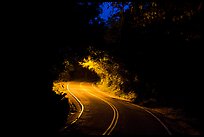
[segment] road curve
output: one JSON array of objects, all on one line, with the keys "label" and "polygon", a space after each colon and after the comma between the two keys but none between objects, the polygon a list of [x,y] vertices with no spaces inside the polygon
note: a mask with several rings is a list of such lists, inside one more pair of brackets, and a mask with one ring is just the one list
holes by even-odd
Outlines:
[{"label": "road curve", "polygon": [[67,135],[71,134],[78,135],[171,135],[171,133],[163,122],[149,111],[144,109],[141,107],[126,101],[114,98],[105,94],[92,84],[83,82],[68,82],[66,86],[67,86],[67,94],[75,98],[80,106],[80,110],[77,115],[78,115],[76,119],[64,130],[62,132],[63,135]]}]

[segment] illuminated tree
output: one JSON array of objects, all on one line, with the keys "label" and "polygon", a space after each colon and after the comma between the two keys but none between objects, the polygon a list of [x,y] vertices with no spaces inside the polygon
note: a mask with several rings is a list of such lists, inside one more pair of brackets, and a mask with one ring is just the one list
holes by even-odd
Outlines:
[{"label": "illuminated tree", "polygon": [[127,99],[133,100],[136,98],[136,94],[132,91],[128,91],[128,93],[125,93],[123,88],[126,83],[127,79],[127,78],[122,75],[120,71],[122,69],[119,64],[114,61],[112,57],[102,51],[95,51],[91,50],[90,53],[90,55],[86,58],[84,58],[82,62],[79,62],[79,64],[88,69],[95,72],[100,78],[100,83],[99,81],[98,85],[102,90],[109,91],[113,93],[118,96],[123,97]]}]

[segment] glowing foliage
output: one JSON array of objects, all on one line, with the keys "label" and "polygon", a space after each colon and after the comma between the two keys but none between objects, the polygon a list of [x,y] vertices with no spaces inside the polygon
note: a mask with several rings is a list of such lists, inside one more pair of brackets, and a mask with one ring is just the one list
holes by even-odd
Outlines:
[{"label": "glowing foliage", "polygon": [[[59,95],[66,94],[67,91],[66,86],[63,86],[67,84],[64,82],[53,82],[53,86],[52,89],[55,93]],[[68,98],[67,94],[65,97]]]},{"label": "glowing foliage", "polygon": [[95,72],[100,78],[101,79],[99,83],[97,83],[99,88],[100,88],[105,91],[110,91],[116,95],[120,96],[127,99],[132,100],[136,98],[136,96],[134,92],[132,92],[128,94],[123,92],[121,88],[126,80],[120,73],[120,68],[119,64],[113,61],[113,59],[103,52],[99,51],[89,51],[92,53],[86,58],[84,58],[82,62],[79,62],[79,64],[88,69]]}]

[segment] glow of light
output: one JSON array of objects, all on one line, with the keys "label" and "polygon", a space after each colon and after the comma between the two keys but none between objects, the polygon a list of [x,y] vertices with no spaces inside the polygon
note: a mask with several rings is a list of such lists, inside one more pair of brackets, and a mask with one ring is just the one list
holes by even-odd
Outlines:
[{"label": "glow of light", "polygon": [[[124,96],[124,98],[132,99],[136,98],[136,95],[132,93],[133,94],[126,94],[121,91],[121,89],[120,84],[121,86],[124,82],[124,78],[118,73],[119,69],[120,71],[119,64],[112,62],[111,59],[105,56],[101,58],[97,59],[99,60],[95,60],[90,56],[87,57],[89,58],[84,58],[82,62],[79,62],[79,63],[82,67],[87,68],[92,71],[96,73],[100,78],[101,81],[98,83],[101,89],[102,89],[113,92],[114,94],[116,93]],[[97,55],[97,54],[95,51],[94,53]]]},{"label": "glow of light", "polygon": [[139,9],[142,10],[143,6],[141,5],[139,5]]}]

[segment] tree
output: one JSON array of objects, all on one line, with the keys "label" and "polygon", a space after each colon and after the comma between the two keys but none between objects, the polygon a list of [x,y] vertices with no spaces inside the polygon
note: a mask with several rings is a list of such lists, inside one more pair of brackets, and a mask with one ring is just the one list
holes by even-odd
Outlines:
[{"label": "tree", "polygon": [[79,64],[88,69],[95,72],[99,77],[100,78],[100,82],[97,83],[100,88],[105,91],[109,91],[115,95],[128,99],[133,101],[136,97],[136,94],[131,91],[127,91],[127,88],[126,88],[128,81],[126,77],[124,72],[127,72],[119,64],[115,62],[113,58],[104,52],[102,51],[98,51],[90,50],[90,56],[89,54],[88,58],[84,58],[83,61],[79,62]]}]

